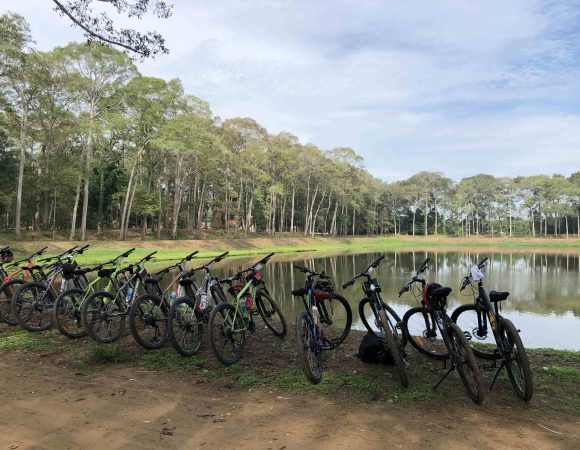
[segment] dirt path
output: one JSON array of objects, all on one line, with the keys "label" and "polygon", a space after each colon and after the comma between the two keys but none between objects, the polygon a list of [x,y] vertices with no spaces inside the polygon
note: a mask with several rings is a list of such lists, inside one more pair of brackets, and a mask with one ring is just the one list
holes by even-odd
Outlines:
[{"label": "dirt path", "polygon": [[351,404],[348,400],[334,400],[316,393],[290,393],[264,387],[248,390],[233,389],[226,380],[198,380],[190,375],[151,371],[129,366],[111,366],[93,374],[85,375],[48,358],[4,354],[0,364],[0,449],[30,449],[34,448],[67,449],[156,449],[161,448],[320,449],[408,448],[580,448],[580,417],[559,418],[552,415],[547,418],[535,412],[512,412],[511,408],[477,407],[470,403],[451,405],[397,405],[383,401]]}]

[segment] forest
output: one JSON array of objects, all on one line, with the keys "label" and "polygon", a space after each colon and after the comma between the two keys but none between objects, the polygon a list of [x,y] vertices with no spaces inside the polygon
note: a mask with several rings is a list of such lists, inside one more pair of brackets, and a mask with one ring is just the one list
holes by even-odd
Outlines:
[{"label": "forest", "polygon": [[322,149],[287,132],[272,134],[250,117],[222,119],[214,115],[208,102],[185,92],[179,79],[166,80],[139,73],[133,61],[122,52],[102,44],[72,43],[47,52],[36,50],[25,18],[9,12],[0,18],[0,230],[22,240],[30,230],[81,240],[107,235],[123,240],[138,233],[145,239],[177,239],[184,236],[202,237],[205,230],[216,230],[236,238],[264,232],[272,237],[286,232],[307,235],[444,234],[454,236],[486,235],[501,236],[580,236],[580,171],[568,177],[556,174],[498,178],[484,173],[454,181],[439,173],[423,171],[405,180],[389,183],[373,177],[365,168],[363,159],[351,148]]}]

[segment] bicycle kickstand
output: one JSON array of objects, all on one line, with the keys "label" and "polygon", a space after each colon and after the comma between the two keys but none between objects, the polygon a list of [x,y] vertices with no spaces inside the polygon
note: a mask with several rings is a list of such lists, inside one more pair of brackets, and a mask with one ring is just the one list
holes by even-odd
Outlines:
[{"label": "bicycle kickstand", "polygon": [[451,366],[439,381],[433,386],[433,390],[436,390],[439,386],[447,377],[455,368],[456,367],[452,364]]},{"label": "bicycle kickstand", "polygon": [[499,367],[490,386],[490,391],[492,390],[495,383],[501,371],[505,366],[505,362],[503,360]]}]

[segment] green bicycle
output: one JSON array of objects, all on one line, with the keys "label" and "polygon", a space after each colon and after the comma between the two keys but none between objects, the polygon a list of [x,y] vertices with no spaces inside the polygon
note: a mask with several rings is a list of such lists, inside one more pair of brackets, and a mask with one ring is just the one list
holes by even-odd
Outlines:
[{"label": "green bicycle", "polygon": [[[271,296],[263,280],[260,270],[275,253],[271,253],[249,268],[240,272],[230,278],[220,281],[230,285],[228,291],[235,299],[234,303],[221,303],[214,307],[209,318],[209,330],[211,346],[218,360],[226,365],[234,364],[241,359],[246,342],[247,331],[254,332],[256,327],[253,317],[258,314],[275,336],[282,337],[287,334],[287,328],[286,321],[282,312],[277,304]],[[234,285],[234,281],[239,283]]]}]

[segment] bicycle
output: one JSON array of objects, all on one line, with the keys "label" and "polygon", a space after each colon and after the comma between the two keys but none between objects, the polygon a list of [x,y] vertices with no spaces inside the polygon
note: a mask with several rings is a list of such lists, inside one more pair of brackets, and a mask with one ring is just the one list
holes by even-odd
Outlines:
[{"label": "bicycle", "polygon": [[[75,257],[84,253],[89,245],[80,248],[76,246],[56,256],[45,258],[38,261],[42,265],[23,266],[24,270],[29,271],[34,281],[25,283],[16,291],[11,303],[13,316],[20,327],[26,330],[34,332],[46,331],[53,326],[53,316],[52,312],[55,300],[61,291],[65,290],[67,286],[67,280],[63,277],[59,289],[55,288],[58,277],[62,275],[64,269],[72,273],[78,266],[75,261]],[[78,281],[77,275],[70,275],[74,281]]]},{"label": "bicycle", "polygon": [[[296,336],[298,349],[306,376],[312,383],[317,384],[321,382],[323,374],[322,352],[337,348],[346,338],[350,331],[352,323],[352,311],[348,302],[345,298],[335,292],[330,277],[323,272],[316,272],[309,268],[295,265],[294,268],[307,275],[305,282],[305,287],[293,290],[292,295],[296,297],[300,297],[306,309],[298,312],[296,320]],[[335,306],[341,309],[335,314]]]},{"label": "bicycle", "polygon": [[[176,300],[177,294],[172,290],[181,278],[186,274],[185,265],[188,262],[199,252],[195,251],[185,257],[177,264],[167,267],[144,280],[145,284],[151,285],[155,293],[152,294],[148,293],[140,296],[132,303],[129,314],[129,323],[131,332],[136,342],[145,348],[151,350],[158,349],[164,346],[168,338],[168,320],[171,302]],[[161,290],[160,283],[164,275],[177,268],[179,271],[178,275],[173,279],[165,290]]]},{"label": "bicycle", "polygon": [[[408,340],[419,352],[438,359],[450,360],[451,364],[449,369],[432,389],[436,390],[452,371],[457,369],[461,380],[469,396],[475,404],[483,403],[484,395],[481,371],[465,335],[457,325],[453,323],[446,311],[447,298],[453,289],[444,287],[437,283],[425,283],[425,273],[429,259],[428,257],[410,281],[401,288],[399,296],[408,291],[417,284],[421,284],[421,306],[409,309],[403,317],[403,321]],[[434,344],[437,340],[438,332],[441,338],[437,346],[433,345],[436,352],[429,351],[424,348],[424,343]],[[413,323],[417,323],[419,327],[410,329],[411,318],[415,318]],[[441,346],[447,349],[444,353],[440,350]]]},{"label": "bicycle", "polygon": [[[72,339],[84,337],[87,333],[82,323],[81,312],[82,306],[88,296],[96,292],[95,286],[104,280],[108,282],[104,290],[108,291],[115,290],[119,288],[115,275],[117,265],[121,264],[122,260],[128,257],[135,249],[133,248],[114,258],[109,261],[100,264],[94,267],[82,269],[74,269],[73,275],[85,277],[85,284],[68,289],[64,291],[59,295],[54,303],[53,310],[53,322],[62,335]],[[86,279],[87,274],[97,272],[97,277],[90,282]],[[113,268],[104,268],[109,265],[113,265]]]},{"label": "bicycle", "polygon": [[[501,303],[509,298],[509,292],[486,291],[483,285],[483,269],[488,261],[488,257],[483,257],[477,265],[472,266],[471,270],[463,279],[460,292],[469,286],[475,303],[460,306],[453,312],[451,319],[460,326],[469,340],[476,356],[493,361],[492,365],[486,369],[497,370],[490,387],[492,389],[502,369],[506,369],[508,377],[517,396],[525,402],[529,402],[533,395],[533,379],[529,361],[525,348],[519,335],[519,331],[510,320],[501,315]],[[495,345],[491,345],[489,336],[493,337]],[[498,360],[502,362],[497,365]]]},{"label": "bicycle", "polygon": [[[210,313],[215,306],[227,301],[218,278],[212,274],[213,265],[224,259],[230,252],[225,252],[202,266],[191,270],[178,282],[184,289],[184,296],[180,296],[171,306],[169,317],[169,340],[176,351],[183,356],[192,357],[198,352],[203,340],[203,325],[209,323]],[[205,275],[198,288],[193,278],[194,274],[200,270],[205,270]]]},{"label": "bicycle", "polygon": [[[262,277],[260,270],[275,253],[271,253],[249,268],[242,271],[231,277],[220,281],[230,285],[228,291],[234,298],[234,304],[226,302],[220,304],[213,308],[209,318],[210,340],[214,352],[219,361],[226,365],[230,365],[239,361],[242,356],[246,341],[246,333],[255,331],[256,326],[253,317],[259,314],[266,325],[275,336],[282,337],[287,334],[287,325],[283,314],[276,302],[271,297]],[[227,351],[231,345],[231,352]],[[233,285],[234,281],[240,284]]]},{"label": "bicycle", "polygon": [[[124,331],[126,317],[133,302],[136,298],[141,285],[146,293],[153,295],[155,292],[144,282],[149,276],[143,264],[150,261],[157,252],[154,251],[137,262],[126,267],[118,272],[118,276],[124,276],[124,279],[119,280],[119,287],[115,293],[104,291],[98,291],[90,295],[83,304],[81,310],[81,319],[88,336],[98,343],[110,343],[119,339]],[[125,276],[127,272],[131,276]]]},{"label": "bicycle", "polygon": [[48,247],[46,247],[18,261],[9,263],[7,261],[0,265],[0,321],[12,326],[18,325],[12,314],[12,298],[19,287],[26,283],[31,273],[20,267],[21,264],[25,263],[31,268],[34,264],[33,260],[37,257],[45,253]]},{"label": "bicycle", "polygon": [[381,288],[378,280],[370,275],[380,264],[384,259],[386,255],[382,255],[359,274],[355,276],[342,285],[343,290],[352,285],[359,279],[363,278],[366,280],[361,284],[366,297],[359,302],[359,312],[361,319],[369,331],[375,334],[366,319],[364,309],[367,304],[370,306],[373,313],[375,326],[379,329],[383,343],[384,352],[388,352],[392,355],[399,377],[402,387],[408,388],[409,381],[406,369],[407,364],[405,347],[407,342],[400,318],[388,305],[384,303],[381,297]]}]

